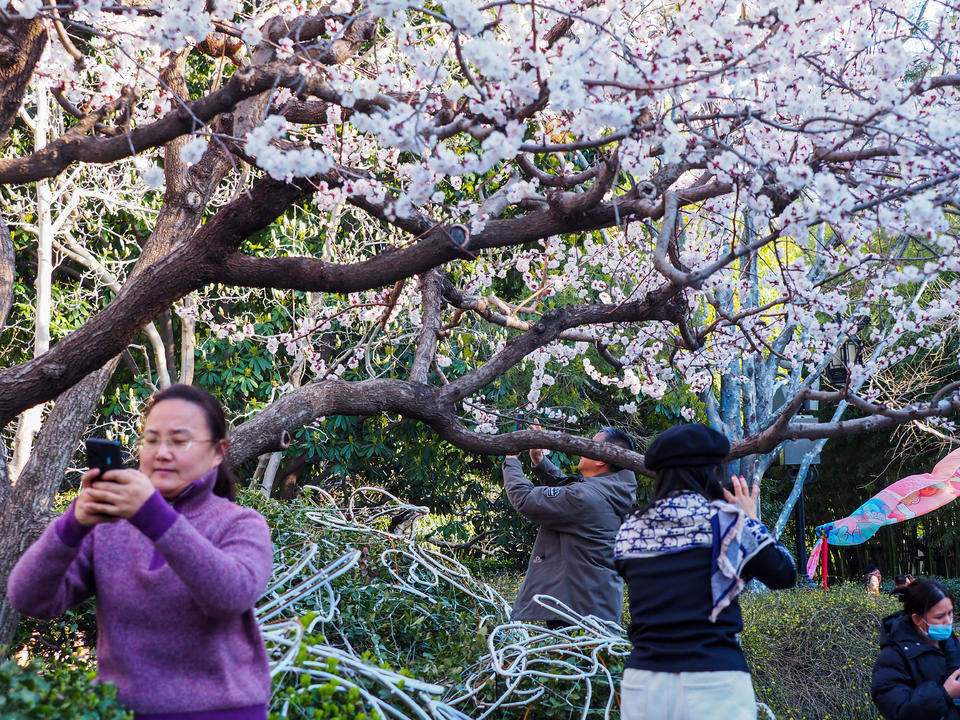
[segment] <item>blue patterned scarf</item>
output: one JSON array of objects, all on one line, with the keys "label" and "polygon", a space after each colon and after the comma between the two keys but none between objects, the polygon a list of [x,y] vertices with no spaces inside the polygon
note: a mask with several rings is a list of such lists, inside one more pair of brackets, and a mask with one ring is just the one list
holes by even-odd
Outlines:
[{"label": "blue patterned scarf", "polygon": [[743,567],[764,547],[775,542],[770,533],[760,522],[749,517],[735,505],[720,500],[710,502],[697,492],[675,492],[654,503],[643,511],[630,515],[617,532],[615,544],[615,559],[638,559],[655,557],[699,547],[712,547],[711,584],[713,606],[709,620],[714,623],[719,613],[732,602],[743,589],[745,583],[741,578]]}]

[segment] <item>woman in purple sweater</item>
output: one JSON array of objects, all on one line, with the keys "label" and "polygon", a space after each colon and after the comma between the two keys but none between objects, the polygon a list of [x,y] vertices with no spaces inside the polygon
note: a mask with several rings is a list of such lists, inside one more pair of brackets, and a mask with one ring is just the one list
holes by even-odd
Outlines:
[{"label": "woman in purple sweater", "polygon": [[265,647],[252,609],[271,577],[272,547],[268,526],[260,513],[234,504],[234,482],[224,463],[227,427],[222,407],[212,395],[190,386],[176,385],[155,394],[144,417],[139,469],[108,470],[101,479],[96,469],[84,473],[80,493],[65,514],[55,520],[21,558],[8,578],[8,597],[19,612],[43,619],[54,618],[92,594],[96,596],[98,628],[97,653],[99,679],[116,683],[120,700],[135,713],[136,720],[266,720],[271,680]]}]

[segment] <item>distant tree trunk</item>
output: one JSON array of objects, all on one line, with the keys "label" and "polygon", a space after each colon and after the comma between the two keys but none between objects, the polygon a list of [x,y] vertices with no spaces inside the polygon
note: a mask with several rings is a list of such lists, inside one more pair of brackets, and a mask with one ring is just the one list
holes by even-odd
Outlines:
[{"label": "distant tree trunk", "polygon": [[282,450],[272,453],[265,469],[261,487],[261,491],[265,496],[269,498],[273,491],[273,487],[280,464],[282,460]]},{"label": "distant tree trunk", "polygon": [[[36,300],[34,323],[34,357],[38,357],[49,349],[52,311],[53,239],[53,213],[50,182],[46,180],[36,182],[37,232],[37,268],[35,284]],[[24,411],[19,418],[13,445],[13,456],[8,472],[15,483],[30,455],[35,436],[40,430],[45,402]],[[50,121],[49,92],[41,82],[35,90],[37,99],[33,130],[34,147],[41,148],[46,147]]]},{"label": "distant tree trunk", "polygon": [[275,493],[278,498],[285,501],[293,500],[298,496],[298,475],[303,471],[307,464],[307,457],[303,455],[298,455],[289,460],[280,470],[278,474],[282,479]]},{"label": "distant tree trunk", "polygon": [[[181,317],[180,374],[179,382],[192,386],[194,379],[196,343],[196,319],[188,313]],[[187,311],[194,309],[197,303],[197,293],[192,293],[184,298],[183,306]]]},{"label": "distant tree trunk", "polygon": [[177,382],[176,369],[176,351],[171,311],[169,309],[160,314],[157,320],[157,323],[162,340],[164,365],[167,369],[167,379],[165,386],[162,382],[160,387],[165,387],[174,382]]},{"label": "distant tree trunk", "polygon": [[14,245],[7,225],[0,219],[0,329],[2,329],[12,306],[14,295],[15,267],[16,258]]}]

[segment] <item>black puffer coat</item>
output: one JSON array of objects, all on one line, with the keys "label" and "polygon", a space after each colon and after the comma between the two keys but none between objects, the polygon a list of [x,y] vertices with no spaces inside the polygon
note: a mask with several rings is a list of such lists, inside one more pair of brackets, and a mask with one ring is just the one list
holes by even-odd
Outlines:
[{"label": "black puffer coat", "polygon": [[871,693],[876,706],[886,720],[960,720],[960,709],[946,693],[943,684],[948,675],[960,666],[960,643],[955,635],[935,645],[919,634],[910,618],[900,612],[884,618],[880,644],[880,653],[874,668]]}]

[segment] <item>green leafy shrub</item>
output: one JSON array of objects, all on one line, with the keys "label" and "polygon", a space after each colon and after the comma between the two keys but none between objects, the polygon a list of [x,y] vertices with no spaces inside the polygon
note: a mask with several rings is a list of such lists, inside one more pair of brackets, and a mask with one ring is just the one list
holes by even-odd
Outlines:
[{"label": "green leafy shrub", "polygon": [[313,681],[309,675],[301,675],[299,684],[285,688],[280,694],[289,715],[273,712],[269,716],[270,720],[280,720],[285,717],[304,717],[313,720],[379,720],[383,716],[378,712],[366,713],[357,688],[344,689],[338,681],[332,679],[322,683]]},{"label": "green leafy shrub", "polygon": [[0,687],[3,691],[0,695],[0,720],[61,720],[66,717],[75,720],[127,720],[133,716],[116,701],[116,687],[111,683],[91,684],[96,672],[79,665],[64,663],[42,664],[34,659],[23,668],[11,659],[0,663]]},{"label": "green leafy shrub", "polygon": [[[481,632],[482,616],[487,611],[468,595],[442,582],[431,592],[429,602],[396,588],[390,569],[404,578],[410,566],[402,556],[394,556],[387,567],[381,560],[382,552],[395,550],[395,543],[385,536],[321,526],[308,519],[304,511],[325,512],[310,502],[309,491],[300,499],[285,504],[266,499],[260,493],[247,489],[239,492],[238,501],[261,512],[270,526],[277,557],[284,564],[292,563],[308,541],[318,543],[316,566],[325,565],[351,548],[362,552],[358,566],[334,581],[339,597],[337,617],[333,622],[319,625],[316,629],[336,645],[346,645],[375,665],[387,668],[404,668],[397,671],[453,688],[462,669],[473,664],[486,650],[485,642],[490,620]],[[295,671],[276,675],[271,710],[276,711],[288,704],[291,718],[310,718],[318,706],[310,705],[310,698],[327,692],[321,684],[301,685],[304,680]],[[323,700],[324,712],[347,712],[339,703],[351,704],[348,690],[342,689]],[[318,609],[312,596],[289,609],[307,626]],[[296,664],[308,659],[305,653]]]},{"label": "green leafy shrub", "polygon": [[758,700],[767,704],[779,720],[874,720],[880,717],[870,697],[871,673],[877,655],[881,619],[902,607],[893,597],[867,595],[861,585],[849,583],[828,590],[800,588],[788,591],[745,594],[742,598],[745,629],[741,636],[741,643],[751,670]]},{"label": "green leafy shrub", "polygon": [[63,616],[51,622],[26,616],[21,619],[10,647],[9,655],[18,655],[25,651],[27,657],[42,658],[49,664],[72,663],[84,659],[95,645],[97,633],[95,603],[92,597],[66,611]]}]

